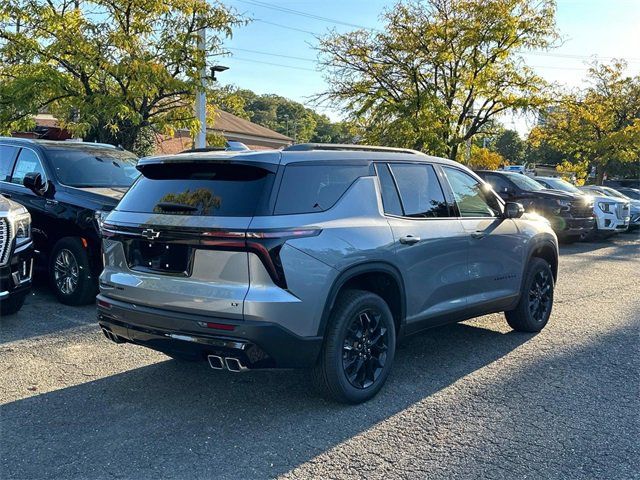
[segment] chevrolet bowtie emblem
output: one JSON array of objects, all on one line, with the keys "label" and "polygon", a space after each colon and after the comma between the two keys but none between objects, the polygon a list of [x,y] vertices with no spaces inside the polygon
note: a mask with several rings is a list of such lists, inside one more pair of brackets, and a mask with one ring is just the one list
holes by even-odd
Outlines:
[{"label": "chevrolet bowtie emblem", "polygon": [[142,230],[141,235],[142,236],[147,239],[151,240],[156,239],[160,236],[160,232],[152,229],[144,229],[146,230]]}]

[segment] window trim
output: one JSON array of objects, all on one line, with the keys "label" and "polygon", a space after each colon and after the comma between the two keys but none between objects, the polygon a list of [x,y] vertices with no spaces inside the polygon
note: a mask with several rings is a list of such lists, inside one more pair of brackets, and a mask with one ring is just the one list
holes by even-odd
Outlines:
[{"label": "window trim", "polygon": [[[503,217],[505,202],[500,196],[495,193],[488,182],[476,175],[454,165],[441,165],[439,167],[446,183],[450,198],[453,203],[455,209],[454,211],[459,216],[455,217],[460,220],[467,219],[479,220],[482,219],[486,220],[489,219],[499,219]],[[472,217],[468,216],[462,216],[453,191],[448,178],[444,167],[459,171],[476,180],[482,185],[489,185],[493,196],[501,207],[502,211],[498,214],[493,216],[476,216]],[[487,206],[491,207],[487,203]]]},{"label": "window trim", "polygon": [[[455,220],[459,217],[453,216],[456,212],[450,199],[447,193],[447,189],[442,184],[442,180],[440,176],[437,163],[422,161],[399,161],[388,160],[384,161],[374,161],[375,164],[386,164],[394,184],[403,213],[403,215],[396,215],[388,213],[384,211],[384,205],[382,201],[382,186],[376,170],[376,175],[378,182],[381,202],[383,206],[382,212],[385,217],[415,221]],[[447,205],[449,215],[445,217],[414,217],[404,215],[405,211],[404,205],[400,194],[398,185],[392,168],[389,168],[395,164],[428,165],[432,167],[443,194],[444,199]]]}]

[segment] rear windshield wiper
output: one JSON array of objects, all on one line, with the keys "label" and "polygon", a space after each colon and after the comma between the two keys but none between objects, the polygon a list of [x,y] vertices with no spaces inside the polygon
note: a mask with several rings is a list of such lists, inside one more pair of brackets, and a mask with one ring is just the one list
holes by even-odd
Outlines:
[{"label": "rear windshield wiper", "polygon": [[170,202],[160,202],[155,206],[158,208],[165,211],[196,211],[199,209],[191,205],[184,204],[180,203]]}]

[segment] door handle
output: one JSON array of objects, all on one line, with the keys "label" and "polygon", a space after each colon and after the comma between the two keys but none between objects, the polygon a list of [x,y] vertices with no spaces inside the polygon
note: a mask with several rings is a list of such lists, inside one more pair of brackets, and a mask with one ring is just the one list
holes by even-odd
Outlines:
[{"label": "door handle", "polygon": [[411,235],[402,236],[399,240],[401,244],[410,245],[412,245],[418,243],[421,239],[422,238],[415,236]]},{"label": "door handle", "polygon": [[4,193],[3,191],[2,195],[5,197],[10,199],[11,197],[12,199],[12,195],[8,193]]},{"label": "door handle", "polygon": [[471,236],[472,238],[477,239],[481,239],[485,237],[486,235],[487,234],[483,231],[477,231],[471,234]]}]

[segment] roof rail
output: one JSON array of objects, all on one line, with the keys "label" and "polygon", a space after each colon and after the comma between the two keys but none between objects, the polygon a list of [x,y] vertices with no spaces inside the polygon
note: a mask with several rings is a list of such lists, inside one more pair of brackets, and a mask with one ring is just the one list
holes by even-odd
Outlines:
[{"label": "roof rail", "polygon": [[385,152],[389,152],[415,154],[423,154],[416,150],[392,147],[374,146],[364,145],[342,144],[314,143],[302,143],[300,144],[295,144],[284,148],[283,151],[316,151],[320,150],[343,151],[362,151]]},{"label": "roof rail", "polygon": [[194,148],[181,151],[180,153],[189,153],[208,152],[213,152],[226,151],[226,147],[200,147],[198,148]]}]

